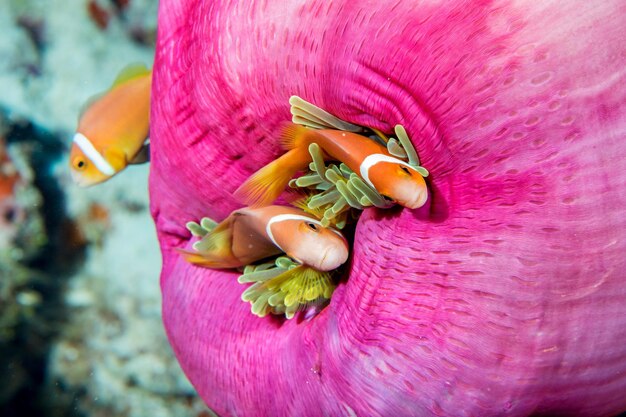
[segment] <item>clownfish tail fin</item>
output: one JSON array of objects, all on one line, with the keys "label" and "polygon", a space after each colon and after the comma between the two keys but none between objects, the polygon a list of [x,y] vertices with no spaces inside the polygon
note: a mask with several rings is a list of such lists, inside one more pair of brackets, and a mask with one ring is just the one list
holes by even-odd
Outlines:
[{"label": "clownfish tail fin", "polygon": [[260,207],[268,205],[277,199],[287,186],[289,182],[297,172],[306,168],[311,160],[307,148],[294,148],[274,161],[262,168],[250,177],[235,191],[234,195],[243,203],[251,207]]},{"label": "clownfish tail fin", "polygon": [[311,143],[311,139],[316,136],[315,130],[299,125],[289,123],[282,127],[279,139],[281,146],[284,150],[290,150],[298,148],[308,148],[309,143]]},{"label": "clownfish tail fin", "polygon": [[226,259],[214,256],[211,254],[179,248],[174,249],[188,262],[195,265],[213,269],[228,269],[240,266],[240,265],[229,258]]},{"label": "clownfish tail fin", "polygon": [[198,241],[193,244],[193,250],[188,250],[179,248],[175,249],[190,263],[210,268],[230,268],[240,266],[238,261],[232,253],[232,227],[233,217],[229,216],[222,222],[216,225],[212,230],[208,232]]}]

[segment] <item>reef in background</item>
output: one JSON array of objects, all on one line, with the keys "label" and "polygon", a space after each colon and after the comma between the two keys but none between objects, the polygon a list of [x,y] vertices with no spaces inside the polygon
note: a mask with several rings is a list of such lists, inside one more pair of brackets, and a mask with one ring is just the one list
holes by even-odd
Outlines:
[{"label": "reef in background", "polygon": [[[93,95],[108,88],[120,69],[132,62],[152,63],[157,4],[156,0],[69,0],[11,0],[0,3],[0,24],[4,28],[0,43],[0,135],[6,139],[7,157],[1,162],[9,175],[20,174],[2,208],[0,226],[0,366],[8,371],[6,381],[0,389],[0,415],[8,417],[27,415],[66,416],[89,416],[93,415],[187,417],[202,415],[206,410],[180,370],[168,344],[161,323],[159,279],[160,259],[153,224],[148,212],[147,166],[133,167],[107,183],[93,189],[80,189],[72,185],[66,165],[71,136],[82,105]],[[105,27],[98,22],[98,13],[109,16]]]},{"label": "reef in background", "polygon": [[[28,265],[40,255],[48,241],[41,210],[43,197],[34,183],[34,173],[31,167],[32,149],[27,143],[7,145],[5,137],[9,127],[0,118],[0,369],[8,370],[8,377],[0,387],[0,404],[15,396],[29,381],[37,371],[31,366],[35,363],[41,363],[41,356],[45,354],[45,347],[41,346],[41,339],[48,339],[50,326],[46,319],[37,319],[43,301],[42,290],[46,283],[45,275]],[[52,315],[46,313],[46,318]]]}]

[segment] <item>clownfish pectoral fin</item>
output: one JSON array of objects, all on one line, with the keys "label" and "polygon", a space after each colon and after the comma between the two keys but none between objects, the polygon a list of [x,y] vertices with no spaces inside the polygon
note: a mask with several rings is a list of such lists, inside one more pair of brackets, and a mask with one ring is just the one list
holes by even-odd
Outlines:
[{"label": "clownfish pectoral fin", "polygon": [[135,64],[130,64],[123,68],[118,75],[113,83],[112,88],[131,80],[137,78],[150,75],[151,74],[151,70],[147,68],[147,66],[141,63],[133,63]]},{"label": "clownfish pectoral fin", "polygon": [[150,143],[146,142],[139,151],[129,162],[129,164],[142,164],[150,161]]}]

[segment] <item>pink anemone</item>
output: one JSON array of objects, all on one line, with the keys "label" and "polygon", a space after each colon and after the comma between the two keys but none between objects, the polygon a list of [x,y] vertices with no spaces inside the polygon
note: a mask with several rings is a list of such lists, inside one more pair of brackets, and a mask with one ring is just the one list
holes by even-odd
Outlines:
[{"label": "pink anemone", "polygon": [[[360,1],[233,1],[163,0],[160,5],[158,42],[153,91],[151,203],[163,253],[162,289],[165,328],[181,365],[207,404],[221,416],[439,416],[612,415],[626,409],[626,46],[626,4],[622,1]],[[431,204],[420,210],[365,210],[357,226],[347,281],[339,286],[329,307],[311,321],[256,318],[239,298],[245,287],[236,282],[237,272],[208,270],[188,265],[171,249],[189,242],[185,222],[207,216],[220,220],[238,206],[231,194],[242,181],[280,153],[276,138],[277,126],[289,118],[288,97],[294,93],[350,122],[390,131],[397,122],[404,125],[430,174]]]}]

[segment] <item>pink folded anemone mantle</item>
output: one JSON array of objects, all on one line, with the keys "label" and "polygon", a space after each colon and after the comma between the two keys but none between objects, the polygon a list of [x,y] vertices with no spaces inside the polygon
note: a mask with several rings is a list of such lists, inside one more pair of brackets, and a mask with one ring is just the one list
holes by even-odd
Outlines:
[{"label": "pink folded anemone mantle", "polygon": [[[164,325],[182,367],[206,403],[221,416],[440,416],[613,415],[626,409],[626,42],[626,4],[622,1],[364,1],[232,1],[164,0],[160,2],[158,43],[153,86],[151,204],[163,254],[162,288]],[[239,298],[245,287],[237,283],[235,271],[201,269],[188,264],[172,250],[189,244],[190,236],[183,224],[207,216],[220,220],[239,206],[231,194],[250,174],[280,154],[276,129],[289,117],[289,95],[298,95],[348,121],[389,131],[398,123],[404,125],[430,173],[431,203],[422,209],[365,210],[357,225],[345,281],[340,284],[329,306],[311,321],[255,317]]]}]

